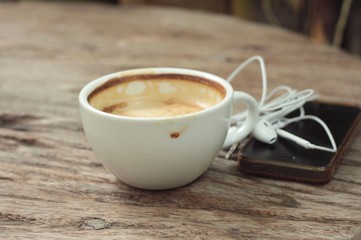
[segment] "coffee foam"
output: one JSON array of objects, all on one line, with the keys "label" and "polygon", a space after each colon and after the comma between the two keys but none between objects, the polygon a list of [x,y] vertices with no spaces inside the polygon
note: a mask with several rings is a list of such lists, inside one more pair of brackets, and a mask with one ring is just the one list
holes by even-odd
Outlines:
[{"label": "coffee foam", "polygon": [[97,109],[105,112],[123,116],[146,118],[171,117],[193,113],[210,107],[221,101],[225,95],[225,89],[218,83],[200,77],[178,74],[148,74],[142,75],[126,76],[112,79],[97,88],[89,95],[88,100],[91,105]]}]

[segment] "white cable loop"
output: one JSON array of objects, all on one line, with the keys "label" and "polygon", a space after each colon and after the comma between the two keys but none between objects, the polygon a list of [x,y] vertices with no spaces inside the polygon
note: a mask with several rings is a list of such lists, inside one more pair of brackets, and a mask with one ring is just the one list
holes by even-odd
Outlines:
[{"label": "white cable loop", "polygon": [[[262,93],[261,98],[258,103],[259,104],[260,114],[259,119],[267,120],[273,124],[286,124],[283,127],[292,122],[299,121],[305,119],[310,119],[319,123],[325,130],[330,140],[333,149],[310,144],[310,148],[333,152],[337,150],[336,144],[330,131],[326,124],[320,119],[314,116],[305,115],[303,105],[307,102],[315,99],[319,96],[315,94],[313,89],[306,89],[299,91],[293,89],[287,86],[279,86],[273,89],[267,95],[267,78],[265,64],[263,58],[260,56],[254,56],[249,58],[242,63],[228,76],[227,81],[230,82],[248,65],[254,61],[258,61],[261,69]],[[232,116],[231,120],[231,124],[241,125],[247,116],[247,111],[243,111]],[[285,116],[298,109],[300,110],[300,116],[290,119],[286,119]],[[228,130],[232,132],[232,127]],[[277,129],[280,129],[279,125]]]},{"label": "white cable loop", "polygon": [[304,120],[308,120],[307,119],[315,121],[321,125],[325,131],[330,141],[332,148],[325,147],[312,144],[311,143],[310,148],[315,149],[331,152],[335,152],[337,151],[337,147],[334,139],[330,130],[325,122],[321,119],[315,116],[311,115],[301,115],[301,116],[290,119],[284,120],[282,121],[281,119],[280,121],[276,123],[276,129],[284,128],[286,126],[292,123]]}]

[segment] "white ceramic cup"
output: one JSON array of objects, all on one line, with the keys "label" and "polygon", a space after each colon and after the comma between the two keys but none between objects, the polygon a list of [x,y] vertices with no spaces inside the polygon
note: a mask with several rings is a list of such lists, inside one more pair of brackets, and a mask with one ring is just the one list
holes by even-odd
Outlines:
[{"label": "white ceramic cup", "polygon": [[[204,173],[211,164],[224,144],[229,145],[242,139],[251,132],[258,118],[259,111],[257,102],[254,98],[244,92],[234,91],[231,85],[220,77],[204,72],[189,69],[169,68],[149,68],[124,71],[111,74],[99,78],[85,85],[79,95],[81,119],[86,136],[97,156],[109,171],[122,181],[132,186],[145,189],[166,189],[178,187],[191,182]],[[210,81],[216,82],[224,88],[225,92],[224,98],[214,106],[197,112],[179,116],[155,118],[140,118],[120,116],[100,111],[89,104],[88,97],[96,88],[113,78],[124,76],[144,74],[178,74],[202,77]],[[227,134],[231,119],[233,104],[242,101],[248,105],[248,115],[246,121],[237,130]],[[175,138],[171,136],[173,132],[182,133]]]}]

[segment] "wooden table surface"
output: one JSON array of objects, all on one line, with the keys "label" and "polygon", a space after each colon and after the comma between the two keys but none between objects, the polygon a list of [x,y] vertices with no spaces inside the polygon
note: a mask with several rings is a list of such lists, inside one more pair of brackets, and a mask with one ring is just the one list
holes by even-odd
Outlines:
[{"label": "wooden table surface", "polygon": [[[169,8],[132,7],[124,8],[107,5],[73,3],[1,2],[0,7],[0,239],[162,239],[361,239],[361,133],[358,134],[333,180],[326,185],[314,185],[255,177],[239,173],[235,162],[217,158],[207,172],[194,182],[181,188],[164,191],[146,191],[132,188],[116,180],[95,157],[84,135],[80,121],[77,98],[80,90],[86,83],[104,74],[131,68],[158,66],[169,66],[191,68],[210,72],[225,77],[242,61],[255,54],[264,56],[267,66],[270,87],[287,84],[295,88],[314,88],[323,100],[361,105],[361,60],[328,46],[314,44],[304,37],[278,28],[247,22],[227,16]],[[255,63],[232,85],[259,97],[261,85],[258,67]]]}]

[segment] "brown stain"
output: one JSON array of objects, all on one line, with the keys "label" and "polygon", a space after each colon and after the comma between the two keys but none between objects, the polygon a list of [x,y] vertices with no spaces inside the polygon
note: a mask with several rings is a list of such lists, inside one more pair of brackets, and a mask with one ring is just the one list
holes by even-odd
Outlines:
[{"label": "brown stain", "polygon": [[174,139],[179,138],[181,135],[182,134],[189,128],[189,125],[185,125],[187,126],[183,126],[180,130],[172,132],[171,134],[170,132],[170,137]]},{"label": "brown stain", "polygon": [[170,135],[171,138],[178,138],[180,135],[180,133],[178,132],[172,132]]},{"label": "brown stain", "polygon": [[177,80],[183,80],[195,82],[209,86],[218,90],[222,96],[223,98],[226,94],[226,91],[222,85],[218,83],[208,79],[196,76],[181,74],[135,74],[137,75],[132,75],[113,78],[109,80],[95,89],[94,91],[89,94],[88,98],[88,102],[90,102],[92,98],[98,94],[99,93],[109,88],[117,85],[121,83],[133,81],[158,79]]},{"label": "brown stain", "polygon": [[112,104],[114,105],[107,106],[102,109],[103,112],[111,113],[116,109],[124,108],[129,104],[126,102],[119,102],[121,103]]},{"label": "brown stain", "polygon": [[170,98],[163,101],[163,103],[167,105],[173,105],[177,103],[178,102],[174,99]]}]

